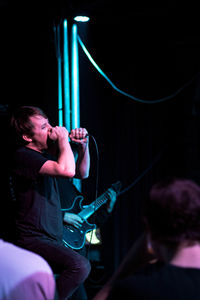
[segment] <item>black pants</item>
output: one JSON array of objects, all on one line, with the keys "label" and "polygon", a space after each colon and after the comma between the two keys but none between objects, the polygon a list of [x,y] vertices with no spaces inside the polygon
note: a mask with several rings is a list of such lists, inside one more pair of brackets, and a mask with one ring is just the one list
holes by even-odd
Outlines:
[{"label": "black pants", "polygon": [[86,300],[88,299],[87,294],[85,289],[84,284],[82,284],[77,288],[79,289],[76,289],[72,296],[71,295],[70,300]]},{"label": "black pants", "polygon": [[49,264],[55,274],[58,274],[56,281],[58,296],[59,294],[59,300],[65,300],[69,298],[75,291],[85,280],[88,276],[91,268],[90,263],[85,257],[79,254],[73,250],[66,247],[61,243],[47,239],[32,238],[27,240],[21,244],[21,246],[42,256]]}]

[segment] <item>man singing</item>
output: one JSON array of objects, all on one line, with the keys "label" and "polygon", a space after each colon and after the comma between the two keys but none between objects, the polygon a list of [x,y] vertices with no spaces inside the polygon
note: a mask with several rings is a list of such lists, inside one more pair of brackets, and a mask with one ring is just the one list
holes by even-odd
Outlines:
[{"label": "man singing", "polygon": [[[81,179],[88,177],[90,164],[87,130],[83,128],[79,128],[72,130],[70,134],[65,127],[58,126],[54,127],[50,125],[47,117],[42,110],[36,107],[28,106],[21,106],[13,114],[11,120],[11,126],[16,140],[17,146],[13,154],[13,158],[11,162],[11,175],[10,179],[16,202],[16,244],[24,248],[32,251],[42,256],[50,265],[54,272],[59,275],[57,278],[57,291],[60,299],[68,299],[79,286],[88,277],[90,270],[90,264],[87,259],[71,249],[64,246],[62,241],[63,221],[67,221],[67,216],[62,214],[56,176],[68,178],[76,177]],[[78,158],[76,163],[70,144],[69,139],[78,145]],[[76,222],[81,223],[81,219],[78,215],[74,217]],[[52,155],[52,151],[57,154],[55,160]]]}]

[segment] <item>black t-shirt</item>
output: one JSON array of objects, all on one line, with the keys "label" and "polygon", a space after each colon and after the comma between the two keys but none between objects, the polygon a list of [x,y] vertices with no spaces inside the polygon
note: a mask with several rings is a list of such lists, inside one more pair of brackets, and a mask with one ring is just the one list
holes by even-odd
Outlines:
[{"label": "black t-shirt", "polygon": [[134,299],[141,300],[190,300],[195,300],[200,299],[200,269],[190,268],[177,267],[172,265],[162,265],[154,264],[156,265],[151,265],[146,268],[139,273],[122,280],[116,282],[107,300],[119,299],[134,300]]},{"label": "black t-shirt", "polygon": [[40,175],[39,171],[42,166],[48,159],[46,155],[25,147],[20,147],[15,153],[13,157],[11,177],[14,193],[16,200],[16,218],[17,238],[18,242],[23,244],[28,239],[38,237],[48,238],[60,241],[62,240],[62,236],[63,224],[61,208],[59,194],[55,177],[44,175]]}]

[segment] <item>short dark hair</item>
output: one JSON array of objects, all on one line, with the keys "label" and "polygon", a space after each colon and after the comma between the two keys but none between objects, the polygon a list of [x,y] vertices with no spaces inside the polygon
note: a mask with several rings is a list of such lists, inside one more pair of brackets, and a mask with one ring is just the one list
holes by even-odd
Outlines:
[{"label": "short dark hair", "polygon": [[31,137],[32,135],[32,131],[34,127],[31,121],[30,122],[30,117],[37,115],[45,117],[43,118],[48,118],[45,114],[40,108],[32,106],[21,106],[14,110],[11,117],[10,124],[12,133],[15,139],[17,144],[24,144],[26,143],[22,137],[25,133]]},{"label": "short dark hair", "polygon": [[177,245],[182,242],[186,241],[189,242],[200,241],[200,188],[194,181],[187,179],[172,178],[158,183],[153,186],[150,191],[150,195],[148,203],[147,202],[145,217],[147,225],[151,235],[151,239],[165,245]]}]

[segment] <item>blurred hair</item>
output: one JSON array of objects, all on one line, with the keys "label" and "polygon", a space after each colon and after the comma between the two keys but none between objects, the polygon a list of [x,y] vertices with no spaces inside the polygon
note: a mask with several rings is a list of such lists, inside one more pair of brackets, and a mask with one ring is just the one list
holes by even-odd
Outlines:
[{"label": "blurred hair", "polygon": [[32,131],[34,127],[31,121],[30,122],[30,117],[35,116],[35,115],[42,116],[45,118],[48,118],[45,114],[40,108],[32,106],[22,106],[18,108],[12,113],[12,115],[10,120],[11,132],[12,135],[15,140],[15,143],[20,144],[26,144],[26,143],[22,137],[24,134],[29,136],[30,138],[33,134]]},{"label": "blurred hair", "polygon": [[178,179],[174,178],[163,181],[156,184],[151,188],[149,200],[146,207],[145,218],[146,223],[151,235],[152,240],[156,241],[163,244],[172,245],[177,245],[182,242],[186,241],[189,242],[200,241],[200,187],[193,181],[185,179]]}]

